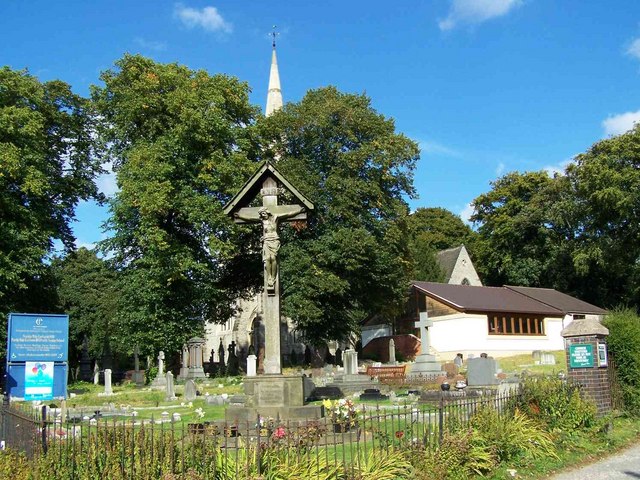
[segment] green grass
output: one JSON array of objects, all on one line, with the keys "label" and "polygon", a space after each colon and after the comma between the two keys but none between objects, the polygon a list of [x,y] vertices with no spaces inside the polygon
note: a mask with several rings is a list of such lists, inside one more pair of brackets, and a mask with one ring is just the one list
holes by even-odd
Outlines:
[{"label": "green grass", "polygon": [[535,365],[532,354],[522,354],[513,356],[496,358],[500,367],[504,373],[520,373],[526,370],[527,371],[534,374],[555,374],[561,371],[567,371],[565,352],[563,351],[549,352],[554,355],[556,361],[556,365]]}]

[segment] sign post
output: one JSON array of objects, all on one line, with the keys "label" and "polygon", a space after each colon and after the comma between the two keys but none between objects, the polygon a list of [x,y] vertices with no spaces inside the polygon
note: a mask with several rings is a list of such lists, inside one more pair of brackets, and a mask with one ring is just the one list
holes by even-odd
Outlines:
[{"label": "sign post", "polygon": [[10,398],[22,398],[26,400],[50,400],[54,398],[66,398],[68,359],[68,341],[69,319],[68,315],[37,314],[21,314],[9,313],[7,348],[7,391]]}]

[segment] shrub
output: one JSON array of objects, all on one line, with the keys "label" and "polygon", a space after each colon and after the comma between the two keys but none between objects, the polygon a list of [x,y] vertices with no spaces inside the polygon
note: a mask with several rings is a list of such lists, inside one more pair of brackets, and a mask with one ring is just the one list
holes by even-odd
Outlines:
[{"label": "shrub", "polygon": [[537,378],[529,378],[521,385],[521,395],[516,401],[514,406],[523,412],[529,417],[544,423],[551,431],[555,430],[570,431],[578,429],[590,429],[596,425],[596,406],[581,395],[580,387],[553,377],[539,377]]},{"label": "shrub", "polygon": [[412,478],[412,466],[403,452],[399,450],[390,449],[383,454],[379,452],[371,451],[366,455],[360,450],[357,458],[353,463],[352,468],[347,475],[347,480],[393,480],[401,478]]},{"label": "shrub", "polygon": [[615,360],[618,379],[621,383],[624,406],[625,410],[629,413],[636,416],[640,415],[640,318],[633,310],[625,309],[619,309],[608,315],[603,323],[609,330],[610,334],[607,340],[609,353]]},{"label": "shrub", "polygon": [[21,480],[31,479],[29,462],[24,453],[19,453],[9,449],[0,452],[0,478],[4,479]]}]

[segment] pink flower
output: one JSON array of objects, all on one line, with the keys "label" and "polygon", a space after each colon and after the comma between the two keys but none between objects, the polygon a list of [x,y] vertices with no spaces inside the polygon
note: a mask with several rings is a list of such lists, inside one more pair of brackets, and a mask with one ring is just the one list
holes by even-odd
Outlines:
[{"label": "pink flower", "polygon": [[274,437],[278,438],[278,439],[282,438],[286,436],[286,432],[284,428],[285,427],[277,427],[274,433]]}]

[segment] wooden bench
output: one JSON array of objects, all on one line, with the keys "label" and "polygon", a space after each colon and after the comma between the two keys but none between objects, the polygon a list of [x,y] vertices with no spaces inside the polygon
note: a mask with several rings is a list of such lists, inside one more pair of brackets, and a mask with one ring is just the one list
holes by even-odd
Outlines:
[{"label": "wooden bench", "polygon": [[371,366],[367,367],[366,374],[373,378],[377,378],[381,381],[388,380],[404,382],[406,374],[406,365],[402,365],[400,366],[385,366],[375,367]]}]

